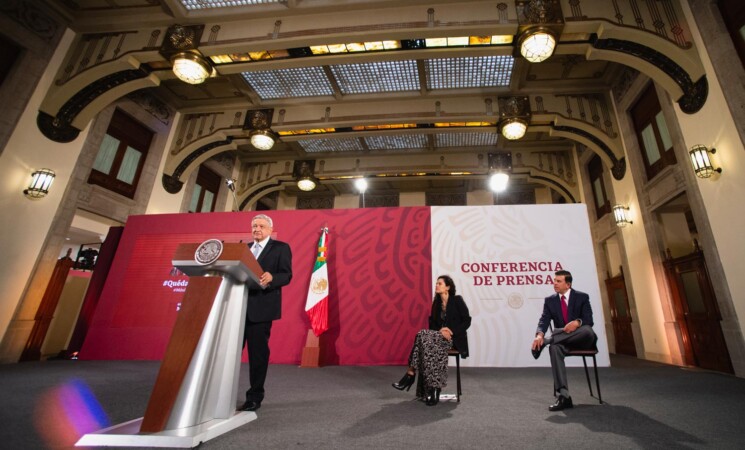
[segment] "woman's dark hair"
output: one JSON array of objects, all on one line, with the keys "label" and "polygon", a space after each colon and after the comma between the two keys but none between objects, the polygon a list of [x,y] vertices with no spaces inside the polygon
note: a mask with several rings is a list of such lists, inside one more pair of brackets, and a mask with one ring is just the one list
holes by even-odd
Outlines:
[{"label": "woman's dark hair", "polygon": [[442,279],[445,284],[448,288],[449,296],[452,296],[451,297],[456,295],[456,287],[454,282],[450,276],[446,275],[445,275],[438,276],[438,279]]}]

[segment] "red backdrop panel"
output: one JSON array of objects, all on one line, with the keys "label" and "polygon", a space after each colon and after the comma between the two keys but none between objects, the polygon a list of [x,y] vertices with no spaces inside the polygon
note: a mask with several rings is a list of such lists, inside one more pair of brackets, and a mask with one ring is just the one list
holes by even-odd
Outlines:
[{"label": "red backdrop panel", "polygon": [[[304,306],[321,226],[329,227],[329,252],[328,257],[330,285],[329,329],[322,337],[323,359],[325,364],[358,365],[405,364],[415,332],[425,326],[432,296],[430,209],[425,207],[412,208],[380,208],[333,210],[273,211],[268,213],[274,221],[274,238],[290,243],[293,254],[293,280],[283,291],[283,319],[275,321],[270,342],[272,363],[299,364],[309,325]],[[101,298],[79,357],[83,359],[160,359],[164,353],[188,278],[172,268],[171,260],[178,244],[216,238],[229,242],[250,241],[250,220],[257,212],[237,213],[185,214],[133,216],[129,218]]]}]

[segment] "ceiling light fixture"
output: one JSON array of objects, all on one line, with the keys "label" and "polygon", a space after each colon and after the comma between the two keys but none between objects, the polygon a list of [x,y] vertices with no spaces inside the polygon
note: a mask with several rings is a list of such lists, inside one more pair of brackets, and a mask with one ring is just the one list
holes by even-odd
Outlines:
[{"label": "ceiling light fixture", "polygon": [[368,183],[366,179],[364,178],[359,178],[355,180],[355,187],[358,191],[362,193],[366,192],[366,191],[368,187]]},{"label": "ceiling light fixture", "polygon": [[523,138],[526,133],[531,118],[530,101],[526,95],[521,97],[498,97],[499,116],[500,120],[498,126],[499,132],[506,138],[510,140],[517,140]]},{"label": "ceiling light fixture", "polygon": [[525,134],[527,130],[527,122],[522,119],[516,117],[505,120],[501,125],[501,134],[506,138],[510,140],[518,140],[522,138]]},{"label": "ceiling light fixture", "polygon": [[489,173],[492,173],[488,180],[489,188],[494,192],[499,193],[504,191],[507,189],[509,181],[509,175],[512,171],[512,152],[500,151],[499,152],[489,153],[488,156],[488,161]]},{"label": "ceiling light fixture", "polygon": [[264,109],[250,110],[246,112],[246,118],[243,126],[243,130],[248,132],[249,140],[254,147],[259,150],[267,150],[272,149],[278,139],[276,134],[270,128],[272,123],[273,113],[273,109]]},{"label": "ceiling light fixture", "polygon": [[503,172],[499,172],[492,175],[489,180],[489,186],[492,191],[497,192],[502,192],[506,190],[508,185],[509,179],[509,175]]},{"label": "ceiling light fixture", "polygon": [[184,25],[174,24],[167,29],[163,41],[158,51],[165,59],[171,62],[173,72],[180,80],[189,84],[201,84],[215,72],[212,66],[199,52],[198,47],[205,25]]},{"label": "ceiling light fixture", "polygon": [[304,176],[304,177],[298,180],[297,182],[297,186],[300,190],[305,191],[311,191],[315,188],[317,184],[316,183],[311,176]]},{"label": "ceiling light fixture", "polygon": [[171,60],[173,65],[173,72],[180,80],[190,84],[201,84],[212,74],[212,68],[208,61],[203,58],[199,55],[191,52],[180,52],[173,56]]},{"label": "ceiling light fixture", "polygon": [[236,179],[226,178],[225,181],[227,187],[231,193],[234,201],[233,207],[233,211],[235,211],[238,206],[238,202],[236,194]]},{"label": "ceiling light fixture", "polygon": [[364,209],[365,205],[365,193],[368,187],[368,183],[366,179],[364,178],[359,178],[355,180],[354,185],[355,183],[355,187],[361,194],[361,205]]},{"label": "ceiling light fixture", "polygon": [[254,130],[249,133],[249,138],[252,145],[259,150],[268,150],[272,148],[276,142],[276,138],[274,134],[271,130],[267,129],[263,129],[261,130]]},{"label": "ceiling light fixture", "polygon": [[314,177],[315,160],[298,160],[294,162],[293,175],[296,180],[296,184],[299,189],[306,192],[314,190],[319,183],[318,179]]},{"label": "ceiling light fixture", "polygon": [[539,63],[551,57],[554,51],[556,44],[556,38],[552,31],[544,27],[537,27],[525,31],[519,38],[518,43],[521,55],[530,62],[535,63]]}]

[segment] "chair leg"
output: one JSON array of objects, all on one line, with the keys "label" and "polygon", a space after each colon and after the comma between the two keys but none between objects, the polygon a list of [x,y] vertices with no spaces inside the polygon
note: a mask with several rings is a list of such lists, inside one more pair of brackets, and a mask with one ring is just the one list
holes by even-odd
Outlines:
[{"label": "chair leg", "polygon": [[460,366],[460,356],[459,354],[455,356],[456,360],[456,367],[457,389],[457,402],[460,402],[460,398],[462,393],[461,388]]},{"label": "chair leg", "polygon": [[[583,355],[582,358],[585,372],[589,390],[590,392],[591,397],[593,396],[593,392],[589,375],[589,373],[586,361],[586,356]],[[594,360],[594,355],[593,358]]]},{"label": "chair leg", "polygon": [[593,355],[593,362],[595,378],[598,395],[598,399],[600,404],[602,404],[602,397],[599,385],[599,380],[596,359],[595,355]]}]

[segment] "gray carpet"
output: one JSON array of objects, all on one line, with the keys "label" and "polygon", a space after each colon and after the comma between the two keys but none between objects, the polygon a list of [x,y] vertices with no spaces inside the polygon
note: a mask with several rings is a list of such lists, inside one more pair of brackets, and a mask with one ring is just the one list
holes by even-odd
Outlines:
[{"label": "gray carpet", "polygon": [[[413,392],[398,392],[389,385],[403,375],[404,367],[327,367],[312,369],[283,365],[270,366],[266,398],[255,421],[200,445],[200,449],[372,448],[393,449],[416,448],[661,448],[745,448],[742,407],[745,400],[745,380],[723,374],[664,365],[622,356],[611,356],[612,367],[599,369],[604,405],[590,397],[582,368],[569,368],[570,389],[576,408],[556,413],[547,412],[547,405],[552,401],[550,369],[462,368],[463,396],[460,403],[452,401],[429,407],[414,399]],[[128,361],[49,361],[0,366],[1,421],[0,448],[18,449],[69,448],[86,429],[69,405],[80,401],[63,386],[88,387],[112,425],[142,417],[158,368],[158,362]],[[241,371],[241,392],[247,387],[247,366]],[[452,369],[448,392],[455,392],[455,373]]]}]

